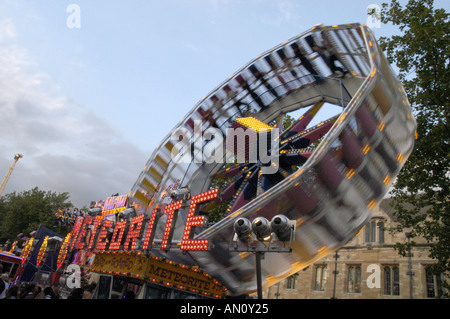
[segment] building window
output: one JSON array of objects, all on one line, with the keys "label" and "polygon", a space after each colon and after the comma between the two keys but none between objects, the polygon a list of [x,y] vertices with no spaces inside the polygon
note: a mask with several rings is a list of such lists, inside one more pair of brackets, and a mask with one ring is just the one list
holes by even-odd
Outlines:
[{"label": "building window", "polygon": [[360,293],[361,291],[361,265],[349,265],[347,269],[347,292],[350,293]]},{"label": "building window", "polygon": [[327,277],[327,266],[325,265],[317,265],[315,269],[315,279],[314,290],[319,291],[324,291]]},{"label": "building window", "polygon": [[379,235],[378,242],[380,243],[384,243],[384,222],[379,222],[378,225],[379,231]]},{"label": "building window", "polygon": [[441,275],[439,274],[437,275],[433,273],[432,268],[431,266],[427,266],[425,269],[426,280],[426,284],[427,298],[434,298],[434,297],[442,295],[442,286]]},{"label": "building window", "polygon": [[[384,243],[385,238],[384,237],[384,222],[378,222],[374,220],[372,220],[366,225],[365,230],[365,242],[368,243],[372,243],[377,242],[377,238],[379,243]],[[377,236],[377,226],[378,228],[378,239]]]},{"label": "building window", "polygon": [[384,295],[388,295],[399,296],[400,294],[399,270],[398,266],[392,266],[388,265],[390,266],[384,266]]},{"label": "building window", "polygon": [[289,276],[286,280],[286,289],[296,289],[296,283],[298,274],[296,274]]}]

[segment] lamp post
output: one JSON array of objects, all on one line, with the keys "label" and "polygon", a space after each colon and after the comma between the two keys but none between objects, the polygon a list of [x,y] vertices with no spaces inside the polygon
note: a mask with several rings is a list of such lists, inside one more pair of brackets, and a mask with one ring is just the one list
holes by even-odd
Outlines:
[{"label": "lamp post", "polygon": [[[246,218],[240,218],[235,222],[234,227],[233,243],[230,247],[230,251],[235,252],[251,252],[255,254],[257,293],[258,299],[262,299],[262,273],[261,262],[266,252],[292,252],[291,246],[294,239],[296,223],[295,220],[289,220],[285,215],[277,215],[269,222],[265,217],[257,217],[251,222]],[[278,244],[283,242],[283,246]],[[289,242],[287,246],[285,242]]]},{"label": "lamp post", "polygon": [[406,235],[408,243],[408,270],[407,274],[409,277],[409,285],[410,299],[413,299],[413,279],[414,273],[412,270],[412,263],[411,259],[413,255],[411,253],[411,239],[412,235],[411,232],[407,232]]},{"label": "lamp post", "polygon": [[336,278],[338,273],[339,273],[337,269],[337,263],[338,259],[340,256],[338,254],[338,249],[335,253],[335,270],[333,272],[334,276],[333,291],[333,295],[331,299],[337,299],[336,296]]}]

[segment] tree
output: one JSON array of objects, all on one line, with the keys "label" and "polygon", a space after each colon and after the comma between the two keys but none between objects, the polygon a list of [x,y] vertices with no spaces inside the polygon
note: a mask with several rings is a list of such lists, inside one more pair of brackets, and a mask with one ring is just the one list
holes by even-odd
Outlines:
[{"label": "tree", "polygon": [[[389,61],[398,67],[400,79],[403,83],[417,121],[417,138],[414,151],[399,174],[391,193],[395,210],[395,217],[399,223],[398,232],[409,228],[411,237],[421,236],[431,243],[430,256],[436,260],[435,273],[445,274],[447,281],[444,285],[449,289],[450,267],[450,207],[449,203],[450,175],[449,117],[450,107],[449,99],[450,65],[449,53],[450,49],[450,33],[449,14],[443,9],[435,9],[433,0],[418,1],[410,0],[403,8],[397,0],[393,0],[388,4],[382,4],[381,21],[385,24],[391,23],[399,28],[400,34],[389,37],[380,37],[380,45],[387,55]],[[409,245],[397,243],[400,254],[405,254]]]},{"label": "tree", "polygon": [[5,195],[0,198],[0,241],[6,241],[8,238],[14,240],[18,234],[23,233],[27,235],[32,231],[38,229],[40,224],[63,235],[69,230],[61,226],[55,224],[55,214],[60,207],[70,207],[73,205],[68,201],[69,195],[67,192],[58,194],[50,191],[46,192],[36,188],[20,193],[13,192]]}]

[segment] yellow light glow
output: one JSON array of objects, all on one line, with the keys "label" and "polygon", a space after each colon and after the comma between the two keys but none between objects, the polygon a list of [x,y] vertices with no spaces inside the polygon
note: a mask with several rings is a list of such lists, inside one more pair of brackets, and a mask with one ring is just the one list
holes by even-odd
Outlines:
[{"label": "yellow light glow", "polygon": [[258,133],[263,132],[267,132],[273,129],[271,126],[252,117],[246,117],[244,118],[238,118],[237,117],[236,122],[244,126],[257,132]]},{"label": "yellow light glow", "polygon": [[366,144],[363,150],[364,155],[365,155],[369,152],[371,148],[370,145]]}]

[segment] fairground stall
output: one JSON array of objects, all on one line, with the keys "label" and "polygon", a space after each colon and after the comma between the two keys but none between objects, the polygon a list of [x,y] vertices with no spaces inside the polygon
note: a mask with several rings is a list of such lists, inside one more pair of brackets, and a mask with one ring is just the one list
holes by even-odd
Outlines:
[{"label": "fairground stall", "polygon": [[22,263],[22,258],[9,251],[0,251],[0,263],[3,267],[3,273],[1,274],[8,274],[9,278],[15,278],[19,269],[19,268]]},{"label": "fairground stall", "polygon": [[[64,261],[72,254],[70,264],[79,266],[83,272],[89,272],[89,284],[95,284],[93,299],[121,299],[126,298],[149,299],[224,298],[228,289],[198,267],[191,267],[135,250],[130,249],[137,240],[140,233],[140,223],[127,224],[124,218],[124,211],[127,207],[127,196],[111,196],[104,201],[100,201],[91,207],[90,212],[93,216],[82,216],[78,218],[71,233],[67,235],[59,250],[58,259],[58,267],[64,267]],[[78,278],[73,276],[74,281]]]}]

